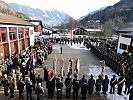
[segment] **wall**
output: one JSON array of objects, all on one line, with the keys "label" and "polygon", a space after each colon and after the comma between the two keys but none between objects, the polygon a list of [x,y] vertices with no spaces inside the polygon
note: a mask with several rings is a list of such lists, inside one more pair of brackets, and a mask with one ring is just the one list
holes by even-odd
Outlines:
[{"label": "wall", "polygon": [[130,45],[131,39],[131,38],[122,37],[121,34],[119,37],[117,49],[117,53],[118,53],[122,54],[125,50],[118,48],[120,47],[120,43],[127,44],[125,45]]}]

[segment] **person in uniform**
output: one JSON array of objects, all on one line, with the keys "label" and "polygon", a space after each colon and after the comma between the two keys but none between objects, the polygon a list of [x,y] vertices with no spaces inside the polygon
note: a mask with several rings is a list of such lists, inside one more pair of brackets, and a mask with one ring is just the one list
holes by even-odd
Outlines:
[{"label": "person in uniform", "polygon": [[129,100],[133,100],[133,87],[131,87],[131,89],[126,93],[131,95],[129,95]]},{"label": "person in uniform", "polygon": [[69,99],[70,97],[72,84],[72,80],[69,74],[68,73],[66,80],[65,78],[65,82],[66,90],[65,88],[66,92],[66,98]]},{"label": "person in uniform", "polygon": [[57,94],[57,99],[61,99],[62,98],[62,94],[63,82],[61,81],[61,77],[59,75],[56,81]]},{"label": "person in uniform", "polygon": [[125,80],[124,76],[121,76],[118,80],[118,85],[117,83],[118,87],[118,94],[121,95],[122,90],[124,82],[125,82]]},{"label": "person in uniform", "polygon": [[23,92],[25,84],[22,80],[22,78],[20,78],[17,82],[17,88],[19,92],[19,99],[22,98],[23,99],[24,98],[23,95],[24,93]]},{"label": "person in uniform", "polygon": [[8,96],[9,83],[8,79],[6,74],[3,76],[5,77],[2,81],[2,82],[4,89],[4,95],[7,96]]},{"label": "person in uniform", "polygon": [[79,81],[77,80],[77,76],[78,75],[74,74],[73,85],[73,97],[74,99],[78,99],[78,93],[80,85],[79,87]]},{"label": "person in uniform", "polygon": [[62,47],[60,49],[61,51],[61,55],[62,53]]},{"label": "person in uniform", "polygon": [[13,79],[10,78],[9,84],[10,94],[10,98],[13,98],[14,96],[15,84],[13,80]]},{"label": "person in uniform", "polygon": [[86,98],[86,96],[88,88],[87,81],[84,81],[83,85],[81,89],[82,91],[81,90],[82,95],[82,99],[85,100]]},{"label": "person in uniform", "polygon": [[[85,75],[83,75],[83,76],[79,82],[81,89],[82,99],[86,98],[86,93],[88,88],[86,82],[87,84],[87,80],[85,79]],[[85,89],[85,87],[86,87],[86,88]]]},{"label": "person in uniform", "polygon": [[48,97],[49,99],[53,99],[54,87],[55,87],[54,82],[52,79],[53,79],[51,76],[50,80],[48,80],[46,84],[46,88],[48,89]]},{"label": "person in uniform", "polygon": [[28,78],[25,84],[26,84],[26,88],[27,96],[27,100],[30,100],[28,99],[32,100],[32,83],[30,79],[31,78]]},{"label": "person in uniform", "polygon": [[89,76],[91,77],[88,81],[88,93],[91,95],[93,91],[95,83],[95,80],[93,79],[93,75]]},{"label": "person in uniform", "polygon": [[109,80],[107,75],[105,75],[105,79],[103,80],[102,85],[103,86],[102,89],[104,95],[106,95],[106,93],[108,90],[108,88]]},{"label": "person in uniform", "polygon": [[34,70],[35,69],[31,70],[30,75],[30,80],[32,81],[33,85],[33,89],[35,92],[35,87],[36,79],[36,75]]},{"label": "person in uniform", "polygon": [[112,94],[112,91],[114,95],[115,91],[115,86],[117,83],[117,79],[115,75],[114,74],[112,79],[111,77],[110,86],[110,92],[108,93]]},{"label": "person in uniform", "polygon": [[37,85],[39,84],[37,83],[41,83],[41,87],[42,85],[42,79],[39,73],[37,79],[36,77]]},{"label": "person in uniform", "polygon": [[101,75],[99,75],[97,80],[96,81],[96,85],[95,83],[96,87],[96,93],[98,96],[101,90],[101,86],[103,81]]},{"label": "person in uniform", "polygon": [[38,83],[38,85],[36,89],[37,95],[37,100],[43,100],[44,90],[44,89],[41,85],[41,83]]},{"label": "person in uniform", "polygon": [[47,65],[43,68],[44,74],[44,81],[48,81],[48,76]]},{"label": "person in uniform", "polygon": [[[129,77],[127,77],[125,83],[125,89],[124,93],[126,94],[130,89],[130,88],[132,84],[132,79]],[[127,90],[128,88],[128,91]]]}]

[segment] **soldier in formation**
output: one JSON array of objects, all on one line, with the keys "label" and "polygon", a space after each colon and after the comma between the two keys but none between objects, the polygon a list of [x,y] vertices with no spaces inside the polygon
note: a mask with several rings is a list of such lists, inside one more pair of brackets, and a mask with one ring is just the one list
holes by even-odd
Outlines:
[{"label": "soldier in formation", "polygon": [[73,85],[73,99],[78,99],[78,92],[80,87],[79,82],[78,78],[77,80],[77,76],[78,75],[74,74]]},{"label": "soldier in formation", "polygon": [[51,77],[50,80],[48,80],[46,84],[46,88],[48,89],[48,97],[49,99],[53,99],[53,95],[55,86],[54,77]]},{"label": "soldier in formation", "polygon": [[93,75],[91,73],[90,79],[88,81],[88,93],[91,95],[94,89],[95,81],[93,78]]},{"label": "soldier in formation", "polygon": [[115,87],[117,83],[117,79],[115,75],[114,74],[112,79],[111,77],[110,86],[110,92],[108,93],[112,94],[113,93],[114,95],[115,91]]},{"label": "soldier in formation", "polygon": [[63,83],[61,77],[60,76],[60,74],[56,80],[56,84],[57,92],[57,99],[61,99],[62,97],[62,93]]},{"label": "soldier in formation", "polygon": [[66,80],[65,78],[65,82],[66,90],[65,88],[66,92],[66,98],[68,98],[69,100],[70,97],[72,85],[72,79],[70,75],[68,73]]}]

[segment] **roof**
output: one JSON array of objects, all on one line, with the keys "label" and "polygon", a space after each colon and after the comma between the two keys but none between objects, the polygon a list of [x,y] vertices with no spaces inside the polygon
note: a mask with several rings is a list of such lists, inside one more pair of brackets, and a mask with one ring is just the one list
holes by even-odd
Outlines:
[{"label": "roof", "polygon": [[26,20],[21,19],[17,17],[5,14],[0,13],[0,24],[4,24],[17,25],[29,26],[33,26],[34,25],[30,23],[25,21]]},{"label": "roof", "polygon": [[126,28],[115,31],[117,32],[121,32],[122,34],[122,32],[126,33],[133,32],[133,27],[128,27],[130,28]]},{"label": "roof", "polygon": [[102,32],[102,30],[100,29],[85,29],[89,32]]},{"label": "roof", "polygon": [[122,37],[133,38],[133,32],[128,33],[122,34]]},{"label": "roof", "polygon": [[26,21],[31,23],[35,25],[41,25],[42,29],[43,27],[43,25],[42,20],[26,20]]}]

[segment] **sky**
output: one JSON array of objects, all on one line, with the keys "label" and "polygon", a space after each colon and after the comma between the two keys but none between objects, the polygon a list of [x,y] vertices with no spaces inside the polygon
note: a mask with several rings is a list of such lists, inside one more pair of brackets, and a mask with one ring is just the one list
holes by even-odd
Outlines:
[{"label": "sky", "polygon": [[47,9],[55,9],[60,10],[66,13],[75,19],[77,19],[91,12],[101,8],[104,7],[112,5],[120,1],[121,0],[2,0],[5,1],[7,3],[16,3],[29,6],[35,8],[41,8],[42,10]]}]

